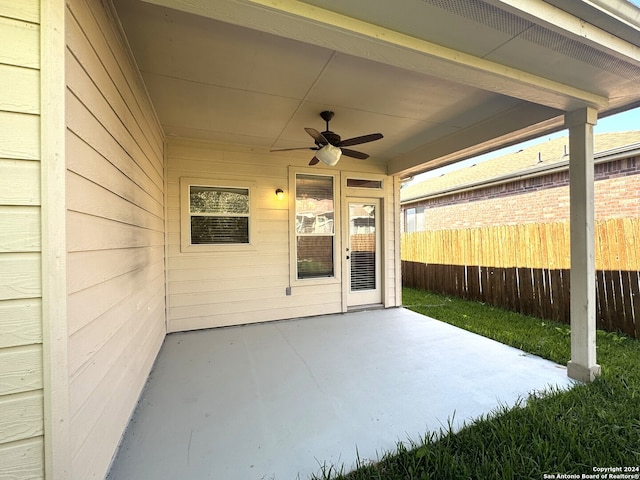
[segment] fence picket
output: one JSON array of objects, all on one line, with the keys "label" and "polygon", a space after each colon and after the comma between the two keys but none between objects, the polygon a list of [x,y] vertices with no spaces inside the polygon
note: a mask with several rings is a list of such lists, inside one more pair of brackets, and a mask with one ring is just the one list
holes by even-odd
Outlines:
[{"label": "fence picket", "polygon": [[627,313],[625,333],[637,337],[640,335],[638,324],[640,320],[640,274],[637,272],[640,268],[639,262],[640,258],[636,245],[640,238],[635,238],[634,231],[634,222],[627,218],[623,219],[622,240],[622,245],[624,252],[624,257],[620,263],[625,266],[625,275],[623,278],[623,290],[625,293],[625,303],[624,308]]},{"label": "fence picket", "polygon": [[624,289],[625,278],[627,278],[626,269],[622,266],[625,259],[624,245],[623,236],[624,232],[622,222],[616,222],[613,220],[606,220],[610,243],[607,249],[612,259],[612,279],[614,287],[614,303],[615,301],[614,313],[615,317],[621,325],[616,326],[624,332],[628,329],[627,311],[625,309],[625,298],[628,294],[628,290]]},{"label": "fence picket", "polygon": [[[442,292],[498,305],[509,309],[565,322],[569,322],[569,301],[570,235],[568,222],[545,224],[529,224],[420,232],[403,234],[401,241],[404,285]],[[624,218],[595,222],[596,280],[596,303],[598,325],[609,330],[621,330],[638,338],[639,333],[640,311],[640,218]]]}]

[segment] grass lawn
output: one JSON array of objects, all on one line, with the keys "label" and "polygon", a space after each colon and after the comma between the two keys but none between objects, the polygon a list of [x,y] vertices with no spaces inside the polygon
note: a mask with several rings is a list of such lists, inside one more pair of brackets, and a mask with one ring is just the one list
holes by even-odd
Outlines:
[{"label": "grass lawn", "polygon": [[[602,374],[594,383],[578,385],[569,391],[558,391],[530,396],[512,409],[500,409],[455,433],[450,430],[427,433],[422,443],[409,448],[400,444],[396,452],[389,452],[375,464],[366,464],[344,476],[327,467],[320,479],[366,480],[451,479],[525,479],[564,478],[640,478],[640,342],[622,335],[597,331],[597,361],[602,367]],[[482,304],[411,289],[403,289],[403,302],[407,308],[565,365],[570,357],[570,333],[567,325],[525,316]],[[593,470],[607,467],[620,467],[621,471],[609,472]]]}]

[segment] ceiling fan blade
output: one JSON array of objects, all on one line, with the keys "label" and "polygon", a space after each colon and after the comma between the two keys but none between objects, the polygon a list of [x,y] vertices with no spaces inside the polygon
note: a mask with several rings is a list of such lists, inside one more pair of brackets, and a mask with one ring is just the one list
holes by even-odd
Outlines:
[{"label": "ceiling fan blade", "polygon": [[314,156],[309,163],[309,166],[312,166],[317,164],[321,161],[316,157]]},{"label": "ceiling fan blade", "polygon": [[307,127],[305,127],[305,131],[312,137],[313,137],[317,144],[324,145],[325,145],[329,144],[328,140],[319,132],[315,129]]},{"label": "ceiling fan blade", "polygon": [[356,145],[373,141],[383,138],[383,135],[380,133],[373,133],[375,134],[370,134],[362,136],[352,138],[340,141],[337,145],[341,147],[344,146],[349,146]]},{"label": "ceiling fan blade", "polygon": [[275,149],[271,149],[270,152],[276,152],[289,151],[308,150],[318,150],[318,147],[296,147],[298,148],[293,148]]},{"label": "ceiling fan blade", "polygon": [[369,158],[369,155],[365,153],[349,149],[341,148],[342,152],[342,156],[343,155],[358,159],[365,159]]}]

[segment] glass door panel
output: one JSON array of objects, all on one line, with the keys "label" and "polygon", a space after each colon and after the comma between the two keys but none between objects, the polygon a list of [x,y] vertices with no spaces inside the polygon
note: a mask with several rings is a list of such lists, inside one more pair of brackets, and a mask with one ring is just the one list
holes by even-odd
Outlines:
[{"label": "glass door panel", "polygon": [[349,306],[368,304],[381,303],[380,272],[380,252],[379,209],[380,201],[376,199],[369,199],[361,201],[349,200],[348,205],[348,239],[347,254],[349,277]]}]

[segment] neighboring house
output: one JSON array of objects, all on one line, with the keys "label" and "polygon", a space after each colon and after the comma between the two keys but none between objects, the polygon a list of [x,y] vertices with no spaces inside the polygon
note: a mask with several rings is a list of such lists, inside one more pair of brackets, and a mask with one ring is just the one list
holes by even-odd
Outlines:
[{"label": "neighboring house", "polygon": [[[404,177],[567,127],[572,141],[571,162],[581,189],[571,206],[577,219],[590,216],[592,127],[596,117],[626,110],[640,103],[640,11],[629,2],[576,2],[561,0],[337,1],[179,0],[0,0],[0,478],[103,479],[166,333],[341,312],[365,306],[400,307],[400,182]],[[589,381],[597,374],[592,306],[590,246],[576,240],[590,238],[589,222],[578,221],[572,273],[586,282],[572,281],[572,298],[585,314],[572,319],[575,335],[568,375]],[[345,153],[336,167],[308,166],[317,148],[303,127],[324,128],[318,114],[326,109],[337,113],[330,127],[347,139],[381,131],[385,138],[360,146],[356,140],[343,146],[372,155],[365,162]],[[307,149],[299,152],[270,152],[298,147]]]},{"label": "neighboring house", "polygon": [[[561,137],[440,175],[401,189],[403,232],[478,227],[507,224],[559,222],[569,220],[569,160],[568,137]],[[595,218],[640,217],[640,131],[597,134],[594,141]]]}]

